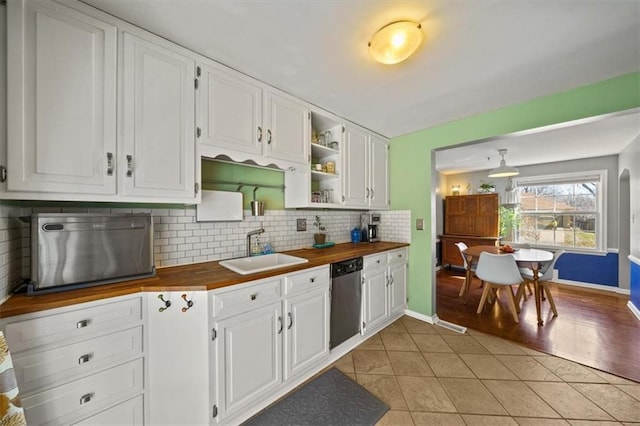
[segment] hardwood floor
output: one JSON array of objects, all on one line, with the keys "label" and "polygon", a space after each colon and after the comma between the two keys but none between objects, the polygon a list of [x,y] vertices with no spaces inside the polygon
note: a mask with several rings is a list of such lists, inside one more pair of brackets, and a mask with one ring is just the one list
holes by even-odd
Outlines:
[{"label": "hardwood floor", "polygon": [[535,303],[532,297],[523,302],[518,324],[514,322],[508,307],[506,293],[499,295],[499,299],[486,307],[480,315],[476,312],[481,293],[480,280],[473,278],[468,304],[464,304],[463,298],[457,296],[465,276],[462,271],[443,269],[437,273],[437,314],[440,319],[511,340],[533,349],[564,358],[623,377],[640,383],[640,323],[625,305],[629,297],[608,292],[555,284],[551,285],[551,292],[556,304],[559,316],[553,319],[548,301],[542,302],[542,315],[545,326],[537,327]]}]

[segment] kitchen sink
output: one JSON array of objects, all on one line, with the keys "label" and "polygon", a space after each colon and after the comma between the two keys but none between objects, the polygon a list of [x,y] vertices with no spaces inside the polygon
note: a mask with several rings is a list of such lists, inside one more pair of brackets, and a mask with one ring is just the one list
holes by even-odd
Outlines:
[{"label": "kitchen sink", "polygon": [[307,263],[309,259],[278,253],[271,254],[251,257],[246,257],[227,260],[218,262],[220,265],[239,274],[245,275],[274,269],[282,268],[303,263]]}]

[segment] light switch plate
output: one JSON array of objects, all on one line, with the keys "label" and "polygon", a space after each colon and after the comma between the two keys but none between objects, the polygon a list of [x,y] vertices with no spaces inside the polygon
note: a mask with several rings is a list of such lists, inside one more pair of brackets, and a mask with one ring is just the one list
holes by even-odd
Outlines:
[{"label": "light switch plate", "polygon": [[297,219],[297,231],[305,231],[307,230],[307,226],[306,219],[302,218],[301,219]]},{"label": "light switch plate", "polygon": [[424,230],[424,219],[422,218],[417,218],[416,221],[416,230]]}]

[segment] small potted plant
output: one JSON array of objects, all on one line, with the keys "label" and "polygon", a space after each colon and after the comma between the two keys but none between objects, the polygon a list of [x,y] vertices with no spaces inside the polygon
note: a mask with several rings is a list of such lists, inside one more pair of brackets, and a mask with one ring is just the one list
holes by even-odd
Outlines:
[{"label": "small potted plant", "polygon": [[495,192],[495,186],[493,183],[481,181],[482,182],[479,187],[479,192],[484,193],[490,193]]},{"label": "small potted plant", "polygon": [[324,232],[326,230],[326,226],[322,224],[320,217],[320,216],[316,215],[315,218],[314,225],[317,229],[317,231],[314,235],[314,240],[315,244],[323,244],[325,243],[326,235]]}]

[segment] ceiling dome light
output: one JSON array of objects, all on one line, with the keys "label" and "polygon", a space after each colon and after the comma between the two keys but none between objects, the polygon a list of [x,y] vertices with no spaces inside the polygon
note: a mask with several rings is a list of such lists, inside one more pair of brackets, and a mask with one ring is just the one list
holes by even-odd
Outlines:
[{"label": "ceiling dome light", "polygon": [[408,21],[399,21],[387,25],[376,32],[369,43],[369,53],[376,61],[385,64],[395,64],[403,61],[410,57],[418,48],[421,44],[424,38],[423,32],[419,23]]},{"label": "ceiling dome light", "polygon": [[494,169],[489,172],[488,177],[506,177],[519,175],[519,170],[514,167],[507,166],[504,157],[507,153],[507,149],[500,149],[498,151],[502,158],[499,167]]}]

